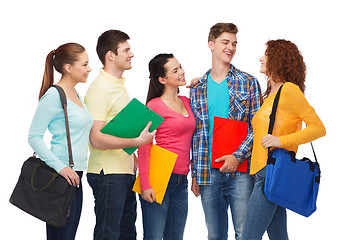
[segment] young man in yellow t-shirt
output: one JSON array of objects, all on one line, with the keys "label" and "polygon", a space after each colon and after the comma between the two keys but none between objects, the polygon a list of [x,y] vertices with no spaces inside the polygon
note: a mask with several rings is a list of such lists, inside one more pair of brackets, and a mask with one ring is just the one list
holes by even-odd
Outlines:
[{"label": "young man in yellow t-shirt", "polygon": [[105,32],[99,37],[97,45],[97,53],[104,66],[97,77],[91,84],[85,97],[85,102],[94,119],[94,124],[90,133],[90,157],[88,167],[87,179],[93,191],[95,202],[95,207],[96,223],[94,231],[94,239],[136,239],[136,231],[135,227],[136,213],[136,198],[135,193],[131,190],[135,179],[134,161],[133,156],[129,156],[122,148],[131,147],[138,147],[152,141],[155,131],[151,133],[148,130],[150,124],[144,129],[138,138],[129,139],[117,137],[101,133],[100,130],[118,113],[126,106],[129,101],[126,90],[124,85],[125,79],[122,75],[124,71],[132,68],[131,61],[133,54],[128,43],[129,37],[126,33],[116,30],[110,30]]}]

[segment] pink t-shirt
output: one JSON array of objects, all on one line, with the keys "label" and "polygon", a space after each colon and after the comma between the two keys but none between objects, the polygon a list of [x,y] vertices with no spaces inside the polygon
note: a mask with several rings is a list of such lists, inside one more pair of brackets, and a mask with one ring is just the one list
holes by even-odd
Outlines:
[{"label": "pink t-shirt", "polygon": [[[172,110],[168,107],[165,104],[160,98],[155,98],[150,101],[147,106],[165,119],[161,125],[157,128],[157,132],[155,136],[156,145],[175,153],[179,155],[178,156],[172,173],[187,175],[189,171],[190,161],[190,152],[192,137],[196,124],[190,105],[189,99],[183,96],[179,96],[188,112],[188,116],[184,116]],[[151,188],[149,180],[149,159],[150,149],[152,142],[151,143],[141,146],[138,151],[138,160],[141,189],[142,191]]]}]

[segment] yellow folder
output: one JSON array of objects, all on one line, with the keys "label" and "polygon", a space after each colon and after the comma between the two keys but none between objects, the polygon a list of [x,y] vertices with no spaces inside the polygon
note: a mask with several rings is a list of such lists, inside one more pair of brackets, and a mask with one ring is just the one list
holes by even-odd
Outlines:
[{"label": "yellow folder", "polygon": [[[163,200],[170,178],[173,169],[178,155],[177,154],[160,147],[156,145],[152,144],[150,151],[150,156],[149,179],[150,183],[155,193],[157,203],[161,204]],[[132,189],[132,190],[140,194],[141,194],[141,190],[139,173]]]}]

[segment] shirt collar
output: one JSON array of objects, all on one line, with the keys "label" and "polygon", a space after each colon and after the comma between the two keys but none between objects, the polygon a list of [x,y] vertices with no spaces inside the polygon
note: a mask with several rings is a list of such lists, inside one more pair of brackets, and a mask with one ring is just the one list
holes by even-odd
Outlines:
[{"label": "shirt collar", "polygon": [[100,68],[100,74],[105,78],[110,81],[114,83],[118,83],[122,85],[123,85],[126,79],[125,77],[122,77],[119,79],[104,71],[103,67],[101,70]]},{"label": "shirt collar", "polygon": [[[204,86],[207,81],[208,76],[210,73],[212,69],[209,69],[203,76],[200,80],[200,84],[201,82]],[[230,68],[228,72],[227,76],[231,75],[235,75],[236,69],[232,64],[230,64]]]}]

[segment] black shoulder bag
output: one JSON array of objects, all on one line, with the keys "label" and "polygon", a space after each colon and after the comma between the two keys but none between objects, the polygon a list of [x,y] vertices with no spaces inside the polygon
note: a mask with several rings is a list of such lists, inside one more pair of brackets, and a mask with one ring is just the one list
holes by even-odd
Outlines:
[{"label": "black shoulder bag", "polygon": [[[65,178],[58,174],[54,169],[50,167],[43,161],[37,157],[34,152],[34,155],[28,158],[23,164],[19,178],[9,201],[20,209],[45,222],[56,227],[60,227],[65,225],[70,212],[70,208],[73,198],[75,190],[75,187],[69,185]],[[62,104],[64,110],[66,131],[69,155],[69,165],[72,169],[74,165],[73,161],[71,144],[67,111],[67,101],[65,93],[61,87],[54,85],[54,86],[59,92]]]}]

